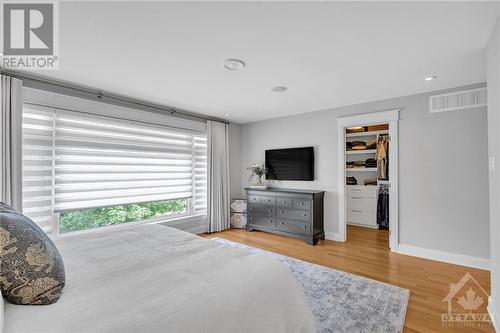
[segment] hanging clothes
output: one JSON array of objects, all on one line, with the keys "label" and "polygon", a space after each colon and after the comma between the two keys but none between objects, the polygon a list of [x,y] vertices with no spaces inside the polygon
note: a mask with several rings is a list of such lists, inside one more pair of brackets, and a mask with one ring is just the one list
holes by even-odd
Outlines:
[{"label": "hanging clothes", "polygon": [[380,229],[389,229],[389,184],[380,184],[379,189],[377,205],[377,223]]},{"label": "hanging clothes", "polygon": [[378,172],[378,178],[381,179],[388,179],[388,146],[389,138],[386,136],[382,136],[378,138],[376,155]]}]

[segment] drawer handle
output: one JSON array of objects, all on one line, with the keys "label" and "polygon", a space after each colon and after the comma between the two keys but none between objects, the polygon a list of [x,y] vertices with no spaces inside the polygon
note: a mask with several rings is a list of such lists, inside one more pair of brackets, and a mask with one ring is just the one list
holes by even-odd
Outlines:
[{"label": "drawer handle", "polygon": [[354,212],[362,213],[362,211],[360,210],[351,210]]},{"label": "drawer handle", "polygon": [[286,204],[286,201],[284,199],[283,204]]},{"label": "drawer handle", "polygon": [[302,206],[305,204],[302,202],[299,204]]},{"label": "drawer handle", "polygon": [[273,212],[272,209],[269,209],[268,212],[271,213]]},{"label": "drawer handle", "polygon": [[303,217],[307,217],[307,213],[302,214],[305,216]]},{"label": "drawer handle", "polygon": [[352,191],[355,192],[353,191],[360,192],[363,190],[359,189],[351,189],[351,191]]},{"label": "drawer handle", "polygon": [[273,221],[271,220],[269,220],[269,223],[273,223]]},{"label": "drawer handle", "polygon": [[250,220],[253,220],[255,218],[251,217]]},{"label": "drawer handle", "polygon": [[307,225],[304,225],[304,229],[307,229]]},{"label": "drawer handle", "polygon": [[283,223],[285,222],[281,222],[281,225],[285,224]]},{"label": "drawer handle", "polygon": [[284,211],[282,210],[279,212],[282,214],[284,214]]},{"label": "drawer handle", "polygon": [[253,211],[255,209],[252,207],[249,209]]},{"label": "drawer handle", "polygon": [[353,199],[363,199],[363,197],[350,197]]}]

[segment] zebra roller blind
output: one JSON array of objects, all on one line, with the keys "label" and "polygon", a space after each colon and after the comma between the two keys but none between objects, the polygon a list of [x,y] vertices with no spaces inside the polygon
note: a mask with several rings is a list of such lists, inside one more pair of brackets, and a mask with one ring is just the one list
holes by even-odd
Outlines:
[{"label": "zebra roller blind", "polygon": [[[25,178],[25,205],[36,193],[39,203],[47,198],[47,213],[59,212],[91,208],[174,199],[191,198],[190,213],[201,213],[206,210],[206,134],[179,130],[165,126],[126,120],[73,111],[37,107],[25,105],[23,118],[24,140],[23,144],[24,174],[33,178]],[[47,193],[37,192],[39,184]]]},{"label": "zebra roller blind", "polygon": [[22,126],[22,183],[23,213],[28,216],[43,229],[50,232],[54,218],[53,212],[54,190],[54,128],[55,114],[54,109],[29,105],[24,105],[23,109]]}]

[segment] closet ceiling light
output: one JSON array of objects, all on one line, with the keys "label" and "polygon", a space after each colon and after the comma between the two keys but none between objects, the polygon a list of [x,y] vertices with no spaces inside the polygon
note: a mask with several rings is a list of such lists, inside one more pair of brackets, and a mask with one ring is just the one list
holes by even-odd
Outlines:
[{"label": "closet ceiling light", "polygon": [[425,78],[425,81],[431,81],[437,78],[437,76],[433,75],[431,76],[429,76]]},{"label": "closet ceiling light", "polygon": [[347,129],[349,130],[358,130],[364,128],[360,126],[356,126],[358,127],[351,127]]},{"label": "closet ceiling light", "polygon": [[228,69],[226,70],[234,71],[242,69],[246,66],[245,62],[239,59],[226,59],[223,64],[224,68]]}]

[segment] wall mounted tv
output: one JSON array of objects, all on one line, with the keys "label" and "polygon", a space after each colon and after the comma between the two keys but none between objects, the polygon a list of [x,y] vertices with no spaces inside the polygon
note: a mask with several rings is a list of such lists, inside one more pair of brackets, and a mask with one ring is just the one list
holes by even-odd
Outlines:
[{"label": "wall mounted tv", "polygon": [[266,150],[265,153],[265,164],[268,170],[268,175],[266,175],[266,179],[279,180],[299,180],[310,181],[314,180],[314,147],[302,147],[300,148],[295,148]]}]

